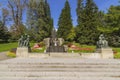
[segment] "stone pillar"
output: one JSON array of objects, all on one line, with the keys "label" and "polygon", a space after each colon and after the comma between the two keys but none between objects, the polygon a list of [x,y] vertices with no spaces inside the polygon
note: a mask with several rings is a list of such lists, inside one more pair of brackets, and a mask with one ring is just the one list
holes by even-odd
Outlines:
[{"label": "stone pillar", "polygon": [[59,42],[59,46],[60,46],[64,43],[64,39],[62,38],[58,38]]},{"label": "stone pillar", "polygon": [[101,53],[101,58],[106,59],[113,59],[114,55],[113,57],[113,53],[112,48],[100,48],[96,50],[98,51],[96,52]]},{"label": "stone pillar", "polygon": [[16,52],[16,56],[19,57],[29,57],[28,52],[28,47],[18,47]]},{"label": "stone pillar", "polygon": [[48,47],[50,46],[50,41],[49,43],[50,39],[51,38],[46,38],[43,40],[47,48]]}]

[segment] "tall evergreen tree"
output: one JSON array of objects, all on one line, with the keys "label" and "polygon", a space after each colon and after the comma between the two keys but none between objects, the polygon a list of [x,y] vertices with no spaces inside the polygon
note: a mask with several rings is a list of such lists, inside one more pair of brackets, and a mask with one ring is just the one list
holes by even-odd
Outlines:
[{"label": "tall evergreen tree", "polygon": [[[78,0],[79,4],[77,9],[78,19],[78,25],[76,29],[77,29],[76,33],[78,37],[78,42],[81,44],[95,44],[98,36],[99,35],[99,31],[98,31],[97,27],[99,27],[99,18],[98,20],[99,16],[99,14],[98,16],[99,12],[98,9],[96,5],[93,1],[94,0],[87,0],[85,5],[83,8],[82,4],[82,1],[80,0],[81,1]],[[81,5],[82,7],[80,7]]]},{"label": "tall evergreen tree", "polygon": [[45,9],[46,21],[47,25],[46,23],[48,34],[49,37],[51,34],[52,28],[53,30],[53,19],[51,17],[50,7],[47,1],[48,0],[45,0]]},{"label": "tall evergreen tree", "polygon": [[76,8],[77,16],[77,20],[78,24],[76,28],[75,27],[76,33],[76,41],[80,43],[81,42],[83,42],[80,37],[82,33],[82,29],[84,28],[83,23],[85,14],[84,16],[85,13],[84,10],[83,0],[77,0],[77,10]]},{"label": "tall evergreen tree", "polygon": [[58,25],[59,27],[57,33],[58,37],[61,37],[68,41],[69,41],[69,35],[71,32],[73,28],[71,16],[70,6],[68,0],[66,0],[64,8],[62,10],[61,14],[59,18]]},{"label": "tall evergreen tree", "polygon": [[30,33],[32,32],[31,36],[32,35],[36,41],[40,41],[47,37],[49,37],[52,29],[53,27],[53,21],[51,17],[49,3],[48,5],[47,0],[39,0],[41,1],[37,0],[30,0],[29,4],[29,8],[27,12],[28,12],[27,15],[28,16],[27,20],[29,23],[28,22],[29,26],[28,27],[30,30],[29,29]]},{"label": "tall evergreen tree", "polygon": [[83,4],[83,0],[77,0],[77,9],[76,10],[78,19],[77,17],[77,19],[78,24],[79,26],[81,22],[82,24],[83,12],[84,8]]}]

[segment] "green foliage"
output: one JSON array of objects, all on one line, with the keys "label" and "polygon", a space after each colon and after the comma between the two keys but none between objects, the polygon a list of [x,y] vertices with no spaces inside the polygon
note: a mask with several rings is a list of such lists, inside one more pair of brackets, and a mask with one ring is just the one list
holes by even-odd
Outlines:
[{"label": "green foliage", "polygon": [[74,28],[72,28],[66,39],[68,39],[66,40],[71,42],[75,40],[74,39],[76,36]]},{"label": "green foliage", "polygon": [[120,53],[118,53],[114,55],[115,60],[116,59],[120,59]]},{"label": "green foliage", "polygon": [[16,54],[12,52],[8,52],[6,55],[9,57],[14,58],[16,57]]},{"label": "green foliage", "polygon": [[13,26],[15,25],[11,26],[10,33],[11,36],[9,40],[12,41],[17,41],[20,37],[22,35],[28,32],[27,31],[27,30],[25,25],[21,24],[19,24],[19,32],[17,31],[15,31],[15,26]]},{"label": "green foliage", "polygon": [[115,59],[120,59],[120,48],[113,48],[114,56]]},{"label": "green foliage", "polygon": [[[67,41],[71,40],[69,41],[74,40],[74,33],[75,35],[73,28],[71,16],[70,7],[68,0],[66,0],[64,8],[62,10],[61,14],[59,18],[58,25],[59,27],[57,33],[58,37],[60,37],[66,40]],[[72,33],[72,37],[71,35]]]},{"label": "green foliage", "polygon": [[8,32],[6,27],[3,25],[2,21],[0,21],[0,43],[7,42],[8,42],[8,40],[10,37],[9,32]]},{"label": "green foliage", "polygon": [[42,41],[41,43],[40,41],[40,46],[45,47],[45,43]]},{"label": "green foliage", "polygon": [[120,53],[120,48],[113,48],[113,51],[117,51],[115,52]]},{"label": "green foliage", "polygon": [[85,6],[83,4],[83,0],[78,0],[77,10],[75,11],[77,11],[78,23],[78,24],[75,30],[76,30],[76,38],[77,42],[79,42],[81,44],[86,44],[91,45],[96,44],[96,39],[97,41],[98,36],[100,33],[97,28],[97,26],[101,26],[100,24],[99,13],[98,9],[96,5],[93,1],[94,0],[87,0]]},{"label": "green foliage", "polygon": [[120,47],[120,13],[119,15],[120,11],[120,6],[111,6],[108,11],[108,12],[105,16],[106,27],[107,26],[106,28],[105,26],[106,30],[109,30],[109,33],[104,32],[108,35],[108,38],[110,46],[119,47]]},{"label": "green foliage", "polygon": [[29,0],[29,4],[27,12],[27,22],[30,36],[32,36],[31,39],[36,41],[39,42],[43,40],[45,38],[50,36],[53,26],[53,21],[51,17],[49,3],[48,5],[47,0],[43,1],[45,0],[37,1],[39,0]]}]

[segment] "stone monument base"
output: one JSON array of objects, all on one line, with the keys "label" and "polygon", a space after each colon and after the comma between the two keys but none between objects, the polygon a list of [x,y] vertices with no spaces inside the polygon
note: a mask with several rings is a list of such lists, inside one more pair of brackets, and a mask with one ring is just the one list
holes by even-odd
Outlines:
[{"label": "stone monument base", "polygon": [[28,52],[28,47],[18,47],[16,52],[16,56],[19,57],[29,57]]},{"label": "stone monument base", "polygon": [[100,48],[96,50],[97,53],[101,53],[101,57],[105,59],[113,59],[113,52],[112,48]]}]

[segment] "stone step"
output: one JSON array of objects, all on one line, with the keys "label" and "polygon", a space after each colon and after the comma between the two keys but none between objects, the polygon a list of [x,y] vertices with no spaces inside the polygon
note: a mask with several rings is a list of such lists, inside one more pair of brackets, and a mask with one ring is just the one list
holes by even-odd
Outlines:
[{"label": "stone step", "polygon": [[120,80],[120,60],[106,59],[89,59],[71,58],[14,58],[16,59],[12,59],[3,61],[0,62],[0,80]]},{"label": "stone step", "polygon": [[[68,65],[89,65],[90,64],[90,65],[120,65],[120,62],[109,62],[108,60],[107,62],[99,62],[99,61],[98,62],[77,62],[77,63],[76,62],[67,62],[67,61],[64,61],[64,62],[52,62],[52,61],[50,62],[48,61],[48,62],[42,62],[41,60],[40,62],[27,62],[27,61],[22,61],[21,63],[20,61],[17,61],[18,62],[14,61],[14,62],[0,62],[0,65],[4,65],[4,64],[7,65],[7,64],[11,64],[12,65],[12,64],[16,64],[16,65],[31,65],[31,64],[37,65],[38,63],[39,65],[42,64],[42,65],[45,65],[45,64],[53,64],[53,65],[56,64],[56,65],[60,65],[61,64],[61,65],[68,64]],[[66,63],[67,62],[67,63]]]},{"label": "stone step", "polygon": [[96,76],[92,77],[63,77],[59,76],[61,77],[39,77],[41,78],[35,77],[4,77],[0,78],[0,80],[120,80],[120,78],[108,77],[94,77]]},{"label": "stone step", "polygon": [[99,64],[103,64],[101,63],[106,64],[120,64],[120,61],[119,60],[109,59],[102,59],[104,60],[100,59],[86,59],[72,58],[41,58],[43,59],[39,58],[15,58],[17,59],[13,59],[0,62],[0,64],[5,63],[3,64],[7,63],[5,64],[9,63],[7,64],[14,63],[18,64],[21,63],[31,63],[29,64],[36,63],[41,63],[39,64],[46,63],[51,63],[49,64],[53,63],[57,63],[61,64],[64,63],[62,64],[71,63],[77,64],[80,63],[85,63],[83,64],[87,63],[86,64],[91,63],[95,64],[93,63]]},{"label": "stone step", "polygon": [[59,72],[0,72],[0,78],[3,77],[95,77],[93,76],[98,77],[116,77],[120,78],[120,72],[116,72],[112,73],[108,72],[61,72],[57,71]]},{"label": "stone step", "polygon": [[17,72],[15,71],[24,72],[40,72],[44,71],[53,72],[59,72],[57,71],[62,72],[120,72],[120,69],[104,68],[91,68],[93,69],[89,68],[80,68],[82,69],[78,68],[41,68],[37,69],[33,68],[26,68],[24,69],[20,68],[22,69],[18,68],[20,69],[14,68],[11,69],[11,68],[7,69],[0,69],[0,72]]},{"label": "stone step", "polygon": [[33,64],[27,64],[29,65],[25,64],[26,65],[22,64],[17,65],[19,64],[15,65],[17,64],[5,64],[7,65],[3,64],[3,66],[1,63],[0,68],[1,66],[0,70],[2,68],[120,68],[120,65],[112,65],[114,64],[109,65],[105,65],[101,64],[97,65],[90,64],[92,65],[88,64],[82,64],[84,65],[80,64],[82,65],[76,65],[72,64],[74,65],[70,64],[72,65],[64,64],[65,65],[60,64],[56,65],[58,64],[42,64],[44,65],[40,64],[35,64],[37,65]]},{"label": "stone step", "polygon": [[52,70],[52,68],[56,69],[60,69],[61,68],[62,69],[63,68],[67,69],[65,68],[73,69],[71,68],[75,69],[73,68],[82,69],[88,69],[86,68],[91,69],[96,69],[94,68],[101,69],[107,69],[105,68],[110,69],[120,69],[120,66],[114,65],[107,65],[109,66],[105,65],[101,66],[103,65],[98,65],[94,66],[96,65],[92,66],[94,65],[89,65],[88,67],[88,65],[74,66],[65,66],[67,65],[61,66],[53,66],[55,65],[51,66],[52,65],[44,66],[38,66],[40,65],[36,66],[30,66],[16,65],[1,65],[0,68],[0,70],[5,69],[28,69],[26,68],[31,69],[40,69],[51,68]]}]

